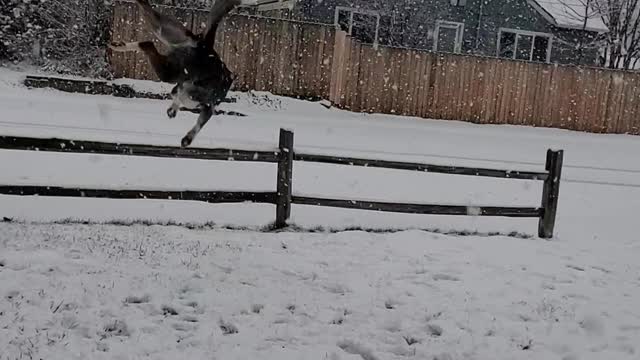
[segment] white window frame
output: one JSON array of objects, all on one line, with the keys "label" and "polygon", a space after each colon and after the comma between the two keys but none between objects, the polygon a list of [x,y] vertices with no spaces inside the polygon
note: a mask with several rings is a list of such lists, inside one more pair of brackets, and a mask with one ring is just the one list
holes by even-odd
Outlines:
[{"label": "white window frame", "polygon": [[506,58],[500,56],[501,40],[503,32],[515,33],[516,37],[515,36],[514,49],[512,59],[516,60],[518,40],[520,36],[532,36],[533,38],[531,48],[530,57],[528,61],[533,61],[533,52],[535,44],[535,37],[545,37],[548,39],[547,52],[545,62],[550,63],[553,39],[553,35],[549,33],[538,32],[530,31],[508,28],[500,28],[499,30],[497,42],[496,56],[502,58]]},{"label": "white window frame", "polygon": [[376,26],[373,45],[376,47],[378,46],[379,35],[380,23],[380,14],[378,11],[349,7],[340,6],[336,6],[335,10],[334,21],[334,26],[339,26],[339,15],[340,11],[348,12],[350,13],[349,20],[349,26],[348,35],[352,35],[353,24],[353,20],[354,14],[360,14],[365,15],[372,16],[376,17]]},{"label": "white window frame", "polygon": [[438,43],[440,28],[451,29],[456,30],[456,37],[454,45],[454,53],[461,53],[462,49],[463,36],[464,32],[464,23],[458,22],[438,20],[437,19],[434,34],[433,51],[438,51]]}]

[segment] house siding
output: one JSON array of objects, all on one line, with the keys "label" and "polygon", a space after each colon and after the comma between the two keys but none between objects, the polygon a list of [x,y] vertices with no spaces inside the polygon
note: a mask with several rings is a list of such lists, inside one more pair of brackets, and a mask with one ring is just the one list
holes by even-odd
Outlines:
[{"label": "house siding", "polygon": [[596,49],[580,50],[578,45],[589,43],[596,34],[591,32],[558,28],[553,25],[524,0],[485,0],[481,10],[481,0],[467,0],[466,6],[452,6],[449,0],[324,0],[320,3],[316,0],[301,0],[295,10],[296,16],[304,20],[328,23],[333,24],[336,6],[359,8],[379,11],[382,16],[381,23],[383,27],[380,34],[380,44],[431,50],[434,44],[434,32],[437,20],[441,20],[464,23],[461,53],[491,56],[496,56],[499,30],[503,28],[508,28],[552,34],[553,38],[550,61],[554,63],[590,65],[596,65],[598,53]]}]

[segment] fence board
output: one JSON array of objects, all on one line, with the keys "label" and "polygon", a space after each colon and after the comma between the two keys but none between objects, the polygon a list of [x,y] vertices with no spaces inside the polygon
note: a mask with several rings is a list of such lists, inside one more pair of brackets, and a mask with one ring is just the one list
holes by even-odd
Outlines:
[{"label": "fence board", "polygon": [[547,173],[520,171],[515,171],[479,168],[461,167],[430,164],[401,162],[385,160],[368,159],[309,154],[295,153],[294,160],[301,161],[343,165],[370,167],[391,169],[404,170],[409,170],[434,173],[441,173],[462,175],[517,179],[530,180],[543,180],[547,178]]},{"label": "fence board", "polygon": [[51,138],[35,138],[0,136],[0,148],[14,150],[26,150],[71,153],[95,153],[107,155],[116,155],[139,156],[169,158],[182,158],[206,160],[246,161],[259,162],[278,162],[278,151],[256,151],[221,149],[205,148],[183,148],[167,146],[132,144],[117,144],[93,141],[82,141]]},{"label": "fence board", "polygon": [[[126,14],[126,26],[123,35],[124,41],[126,42],[135,41],[135,33],[137,26],[138,12],[138,8],[132,4],[129,10]],[[135,61],[137,54],[133,52],[126,52],[124,54],[126,68],[125,77],[135,77]]]},{"label": "fence board", "polygon": [[318,86],[324,89],[322,93],[324,98],[327,98],[330,90],[331,80],[331,74],[333,70],[333,66],[334,62],[333,57],[333,46],[335,39],[336,33],[335,29],[317,25],[315,25],[321,29],[321,40],[318,45],[321,49],[322,55],[322,62],[320,68],[318,80]]},{"label": "fence board", "polygon": [[398,114],[405,115],[409,114],[408,106],[411,100],[411,97],[409,85],[409,81],[410,69],[413,69],[411,51],[409,50],[407,51],[403,51],[400,53],[403,66],[400,67],[399,77],[398,84]]},{"label": "fence board", "polygon": [[409,204],[400,204],[384,202],[359,200],[348,200],[297,196],[293,196],[291,201],[295,204],[366,210],[388,212],[419,214],[448,215],[458,215],[467,216],[471,214],[479,216],[524,217],[536,217],[540,216],[543,210],[539,208],[525,207],[472,207],[456,205]]},{"label": "fence board", "polygon": [[619,131],[623,133],[632,133],[637,130],[638,113],[637,110],[639,99],[638,80],[637,82],[638,77],[634,74],[628,74],[625,74],[624,85],[625,83],[625,90],[623,93],[623,100],[620,105],[621,109],[621,113],[619,119]]},{"label": "fence board", "polygon": [[[113,11],[113,17],[111,33],[111,42],[118,42],[123,40],[122,30],[126,27],[124,26],[125,16],[124,18],[125,7],[121,5],[115,7]],[[115,77],[123,77],[124,75],[123,70],[126,68],[122,62],[123,54],[107,50],[107,57],[109,64],[110,69]]]},{"label": "fence board", "polygon": [[71,188],[51,186],[24,186],[0,185],[0,194],[9,195],[71,197],[123,199],[147,199],[170,200],[181,200],[198,201],[212,203],[241,203],[245,202],[266,203],[275,204],[276,196],[276,192],[231,192],[183,191],[163,191],[141,190],[96,189],[80,188]]}]

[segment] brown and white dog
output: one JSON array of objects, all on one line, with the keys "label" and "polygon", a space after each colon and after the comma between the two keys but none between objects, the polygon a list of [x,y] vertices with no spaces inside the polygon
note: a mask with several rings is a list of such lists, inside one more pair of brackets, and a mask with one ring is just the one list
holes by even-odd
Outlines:
[{"label": "brown and white dog", "polygon": [[161,54],[152,41],[129,42],[131,43],[117,42],[111,43],[109,47],[114,51],[120,52],[129,51],[142,51],[147,57],[157,75],[162,82],[177,83],[171,93],[173,101],[166,114],[171,118],[175,117],[178,111],[184,109],[200,113],[196,124],[183,138],[181,142],[182,147],[189,146],[201,129],[216,112],[216,108],[225,98],[235,77],[222,60],[214,48],[217,27],[224,16],[237,6],[243,4],[255,4],[255,0],[216,0],[211,9],[205,31],[199,35],[193,33],[176,20],[153,9],[148,0],[136,0],[144,18],[157,38],[170,49],[167,54]]}]

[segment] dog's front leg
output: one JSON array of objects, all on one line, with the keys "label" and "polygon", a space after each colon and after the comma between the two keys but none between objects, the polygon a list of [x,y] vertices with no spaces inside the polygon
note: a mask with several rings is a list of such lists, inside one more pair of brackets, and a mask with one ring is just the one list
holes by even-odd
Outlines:
[{"label": "dog's front leg", "polygon": [[167,109],[167,116],[170,118],[175,118],[179,109],[180,109],[180,101],[178,96],[179,86],[181,85],[175,85],[177,86],[173,88],[171,92],[172,102],[171,106]]},{"label": "dog's front leg", "polygon": [[184,136],[181,142],[182,147],[186,147],[190,145],[196,136],[213,115],[214,111],[213,107],[209,105],[204,105],[201,109],[199,116],[196,123],[192,129]]}]

